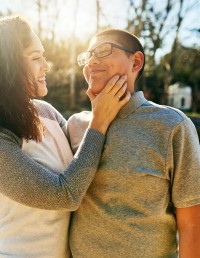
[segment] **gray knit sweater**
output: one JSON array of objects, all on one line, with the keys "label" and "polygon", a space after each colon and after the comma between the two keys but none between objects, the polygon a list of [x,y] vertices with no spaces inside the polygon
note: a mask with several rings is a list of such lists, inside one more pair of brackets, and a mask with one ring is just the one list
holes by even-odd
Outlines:
[{"label": "gray knit sweater", "polygon": [[92,180],[97,169],[104,143],[105,136],[96,130],[89,128],[84,137],[82,144],[78,150],[70,164],[63,174],[56,174],[40,165],[32,159],[21,150],[22,142],[15,134],[8,130],[0,127],[0,166],[1,170],[0,188],[0,192],[10,198],[20,203],[30,206],[50,210],[64,208],[71,210],[76,210],[80,204],[84,195]]},{"label": "gray knit sweater", "polygon": [[[107,134],[104,148],[98,170],[78,210],[73,212],[70,223],[70,246],[73,258],[177,258],[177,241],[176,236],[177,228],[175,208],[183,208],[200,204],[200,148],[197,133],[194,126],[188,118],[180,111],[171,107],[161,106],[146,100],[142,92],[135,92],[129,102],[121,109],[109,128]],[[75,150],[81,140],[90,117],[90,113],[82,112],[71,117],[68,122],[68,130],[71,141],[72,150]]]},{"label": "gray knit sweater", "polygon": [[[70,213],[67,209],[49,210],[35,208],[22,204],[11,199],[0,193],[0,257],[3,258],[58,258],[70,258],[70,252],[68,242],[68,228],[70,217]],[[22,150],[38,163],[52,171],[57,172],[57,174],[62,173],[69,164],[73,158],[73,156],[66,134],[67,122],[57,110],[53,106],[46,102],[41,100],[34,100],[34,103],[39,112],[39,118],[45,127],[45,132],[40,143],[30,140],[29,141],[23,140]]]}]

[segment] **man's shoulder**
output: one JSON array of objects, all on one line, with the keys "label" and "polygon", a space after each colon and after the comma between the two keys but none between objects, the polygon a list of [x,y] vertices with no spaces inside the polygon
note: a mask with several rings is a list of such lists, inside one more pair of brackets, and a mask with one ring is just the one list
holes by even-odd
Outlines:
[{"label": "man's shoulder", "polygon": [[148,102],[149,104],[153,109],[152,115],[155,116],[164,121],[168,121],[170,123],[168,124],[176,125],[174,124],[179,124],[184,121],[188,119],[189,119],[182,111],[176,108],[170,106],[157,104],[153,102],[149,101]]},{"label": "man's shoulder", "polygon": [[81,111],[83,112],[73,114],[68,120],[68,124],[75,124],[82,125],[86,124],[88,125],[91,120],[92,116],[92,112],[90,111]]}]

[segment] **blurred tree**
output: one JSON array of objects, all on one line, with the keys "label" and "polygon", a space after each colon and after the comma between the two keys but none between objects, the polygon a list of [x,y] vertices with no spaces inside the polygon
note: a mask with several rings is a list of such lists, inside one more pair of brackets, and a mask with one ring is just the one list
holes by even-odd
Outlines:
[{"label": "blurred tree", "polygon": [[[162,57],[159,64],[155,65],[152,70],[151,74],[148,75],[146,79],[149,86],[146,92],[148,98],[158,103],[163,104],[167,104],[167,98],[163,99],[164,97],[165,86],[169,81],[169,76],[171,76],[170,81],[171,84],[178,82],[182,83],[191,87],[192,91],[193,102],[192,109],[193,112],[200,112],[200,48],[188,48],[183,46],[179,43],[177,43],[176,50],[175,52],[171,52]],[[169,75],[171,74],[170,62],[173,55],[174,60],[175,58],[173,76]]]},{"label": "blurred tree", "polygon": [[39,37],[41,38],[42,34],[42,0],[36,0],[36,3],[38,15],[38,30],[37,32]]},{"label": "blurred tree", "polygon": [[79,0],[75,0],[75,5],[73,17],[74,18],[72,22],[73,22],[72,35],[71,39],[70,56],[70,93],[70,107],[71,109],[75,109],[76,105],[75,90],[76,71],[76,40],[75,35],[77,23],[78,16],[76,15],[77,13],[78,8],[79,4]]},{"label": "blurred tree", "polygon": [[67,0],[33,0],[33,3],[31,0],[29,3],[31,6],[34,2],[34,4],[36,7],[37,17],[38,15],[37,24],[38,24],[37,28],[37,32],[39,36],[42,40],[47,38],[53,42],[51,43],[55,43],[56,37],[56,32],[57,23],[59,19],[63,5],[67,4]]},{"label": "blurred tree", "polygon": [[[172,41],[172,52],[174,53],[176,49],[178,43],[179,33],[181,26],[184,20],[187,16],[187,13],[194,9],[197,5],[197,2],[190,2],[186,0],[180,0],[176,1],[170,0],[166,0],[162,2],[162,5],[155,7],[154,1],[148,0],[141,0],[137,2],[133,0],[129,0],[130,7],[128,16],[130,17],[127,24],[127,29],[143,39],[144,39],[144,47],[146,55],[146,77],[152,77],[154,73],[156,64],[156,54],[157,50],[161,49],[165,40],[166,36],[170,33],[172,36],[171,43]],[[163,83],[164,83],[163,94],[161,102],[165,103],[167,94],[168,86],[170,84],[173,77],[174,65],[175,59],[176,61],[175,55],[171,55],[171,59],[168,65],[170,69],[168,69],[168,76]],[[147,79],[144,76],[140,83],[140,88],[145,91],[148,91]]]},{"label": "blurred tree", "polygon": [[[181,81],[192,86],[194,99],[193,110],[198,110],[198,100],[199,88],[200,83],[199,78],[199,49],[196,47],[187,48],[181,45],[179,37],[182,24],[187,18],[187,14],[197,7],[199,0],[163,0],[158,5],[156,0],[123,0],[124,8],[128,3],[127,15],[123,18],[127,24],[126,29],[135,34],[143,41],[146,55],[146,64],[145,73],[138,83],[138,88],[144,90],[146,97],[158,103],[166,104],[167,90],[170,84],[177,81]],[[76,37],[76,27],[82,22],[80,13],[87,11],[80,9],[80,1],[58,0],[30,0],[25,2],[21,0],[24,10],[30,7],[37,16],[37,32],[40,36],[46,50],[45,54],[52,67],[47,79],[49,90],[48,100],[60,110],[73,109],[79,110],[90,107],[88,99],[85,93],[87,86],[82,73],[82,69],[76,63],[76,55],[87,48],[88,42],[87,38],[82,41]],[[117,13],[106,12],[105,0],[87,0],[86,4],[91,16],[91,21],[94,21],[94,31],[103,29],[107,27],[113,27],[111,16],[114,18],[120,18]],[[72,14],[70,24],[73,28],[70,38],[58,41],[58,26],[61,26],[60,19],[63,9],[69,3],[71,8],[65,9],[66,13],[66,17],[62,18],[62,26],[68,30],[67,17],[67,10]],[[172,37],[170,41],[172,51],[161,59],[158,59],[158,53],[165,45],[168,34]],[[188,28],[196,35],[200,35],[199,28]],[[96,21],[92,18],[96,15]],[[7,13],[11,15],[11,11]]]},{"label": "blurred tree", "polygon": [[100,27],[100,4],[99,0],[96,0],[96,31],[99,31]]},{"label": "blurred tree", "polygon": [[[165,56],[161,62],[161,66],[164,62],[165,68],[166,66],[170,67],[170,63],[173,58],[173,68],[172,72],[171,81],[172,83],[177,82],[182,82],[192,87],[192,97],[193,101],[192,106],[192,111],[195,112],[197,111],[200,112],[200,49],[190,48],[185,47],[181,45],[178,41],[176,44],[176,51],[172,52]],[[165,80],[167,76],[171,71],[170,69],[169,69],[168,73],[165,73]]]}]

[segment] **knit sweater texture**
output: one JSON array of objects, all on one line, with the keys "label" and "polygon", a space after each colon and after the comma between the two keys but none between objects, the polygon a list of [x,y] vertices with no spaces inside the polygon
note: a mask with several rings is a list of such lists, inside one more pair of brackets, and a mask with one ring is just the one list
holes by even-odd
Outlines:
[{"label": "knit sweater texture", "polygon": [[[41,143],[23,141],[7,129],[0,128],[0,163],[1,169],[0,192],[0,257],[36,258],[66,258],[70,257],[68,245],[68,227],[70,215],[69,210],[73,210],[77,209],[87,189],[93,178],[97,168],[101,153],[104,141],[104,135],[93,129],[89,129],[86,134],[82,145],[73,159],[73,155],[68,141],[65,135],[67,122],[51,105],[43,101],[34,101],[39,109],[40,117],[46,128],[45,134]],[[19,148],[22,147],[23,151]]]},{"label": "knit sweater texture", "polygon": [[[70,225],[70,247],[74,258],[125,258],[174,258],[178,256],[177,230],[175,208],[182,208],[200,204],[200,148],[197,133],[193,124],[182,112],[174,108],[158,105],[145,99],[142,92],[135,92],[131,99],[121,110],[110,126],[106,138],[104,148],[98,170],[78,210],[72,213]],[[82,112],[72,116],[68,122],[68,131],[71,141],[72,150],[76,151],[91,118],[90,112]]]}]

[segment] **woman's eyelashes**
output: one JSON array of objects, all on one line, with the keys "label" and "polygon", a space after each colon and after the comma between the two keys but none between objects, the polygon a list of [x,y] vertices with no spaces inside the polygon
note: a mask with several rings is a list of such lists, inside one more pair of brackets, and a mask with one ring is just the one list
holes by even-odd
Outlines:
[{"label": "woman's eyelashes", "polygon": [[42,56],[37,57],[33,58],[33,61],[40,60],[46,60],[46,57]]}]

